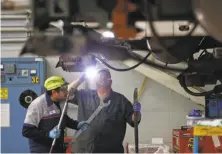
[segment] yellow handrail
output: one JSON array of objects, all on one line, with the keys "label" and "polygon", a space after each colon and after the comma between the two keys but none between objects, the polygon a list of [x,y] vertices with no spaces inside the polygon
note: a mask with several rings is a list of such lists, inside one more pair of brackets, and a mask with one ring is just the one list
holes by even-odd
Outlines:
[{"label": "yellow handrail", "polygon": [[[138,91],[138,97],[139,99],[144,89],[148,79],[149,78],[145,77]],[[154,63],[155,59],[152,55],[152,60]]]},{"label": "yellow handrail", "polygon": [[139,99],[144,89],[148,79],[146,76],[143,81],[141,86],[140,87],[138,91],[138,97]]}]

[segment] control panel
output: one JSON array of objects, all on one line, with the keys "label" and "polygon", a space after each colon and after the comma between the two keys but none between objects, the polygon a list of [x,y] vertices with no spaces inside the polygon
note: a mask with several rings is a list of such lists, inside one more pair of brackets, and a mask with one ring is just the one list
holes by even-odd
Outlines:
[{"label": "control panel", "polygon": [[27,109],[32,102],[39,96],[45,92],[43,87],[45,79],[45,60],[42,58],[1,58],[1,86],[0,90],[1,106],[1,117],[5,117],[1,119],[1,153],[29,153],[29,146],[28,139],[22,136],[22,133],[21,133]]},{"label": "control panel", "polygon": [[42,72],[36,71],[39,70],[40,65],[38,65],[37,61],[35,65],[35,61],[31,62],[24,62],[14,61],[13,63],[9,61],[10,62],[2,62],[1,65],[1,84],[12,84],[16,85],[27,84],[39,84],[41,83],[40,79],[41,73]]}]

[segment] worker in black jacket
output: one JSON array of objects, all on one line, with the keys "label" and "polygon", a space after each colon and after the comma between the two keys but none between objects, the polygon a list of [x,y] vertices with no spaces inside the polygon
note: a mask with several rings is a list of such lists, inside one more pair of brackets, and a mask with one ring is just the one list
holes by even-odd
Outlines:
[{"label": "worker in black jacket", "polygon": [[66,114],[59,130],[57,126],[61,115],[61,111],[60,102],[65,100],[67,95],[68,85],[62,77],[58,76],[53,76],[46,80],[44,85],[47,91],[46,93],[42,95],[37,98],[29,105],[25,119],[23,128],[22,132],[23,136],[29,138],[29,145],[31,153],[49,153],[50,149],[53,139],[56,138],[56,143],[54,147],[53,153],[65,153],[64,142],[64,128],[67,127],[73,129],[77,129],[75,130],[82,129],[84,132],[88,128],[88,124],[84,121],[80,122],[73,120]]},{"label": "worker in black jacket", "polygon": [[74,141],[72,153],[124,153],[123,142],[125,136],[127,124],[134,127],[134,112],[139,112],[139,122],[141,119],[141,104],[138,102],[136,102],[132,105],[130,101],[123,95],[112,90],[112,82],[111,75],[108,69],[99,70],[95,79],[96,86],[96,90],[89,89],[77,90],[75,92],[75,98],[71,101],[78,106],[78,120],[83,121],[87,120],[93,114],[100,104],[102,99],[104,103],[108,103],[109,105],[101,110],[96,116],[90,124],[89,128],[79,136],[78,140]]}]

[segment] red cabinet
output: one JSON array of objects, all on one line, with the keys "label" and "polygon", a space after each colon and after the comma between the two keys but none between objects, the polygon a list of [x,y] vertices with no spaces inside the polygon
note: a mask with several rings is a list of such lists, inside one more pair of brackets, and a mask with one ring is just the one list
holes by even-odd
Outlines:
[{"label": "red cabinet", "polygon": [[[185,130],[177,129],[173,129],[173,133],[172,141],[173,147],[173,152],[178,153],[192,153],[193,151],[193,136],[192,129]],[[199,153],[222,153],[222,136],[216,137],[207,136],[205,137],[199,137]]]}]

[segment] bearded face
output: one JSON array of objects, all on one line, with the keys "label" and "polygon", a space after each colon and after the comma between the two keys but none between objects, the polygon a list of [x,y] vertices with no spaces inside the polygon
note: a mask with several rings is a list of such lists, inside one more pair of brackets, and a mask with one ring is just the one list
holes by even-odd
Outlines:
[{"label": "bearded face", "polygon": [[109,70],[105,70],[107,69],[99,71],[96,77],[96,81],[97,89],[100,88],[102,88],[107,89],[111,87],[112,82],[111,78],[111,74],[110,74]]}]

